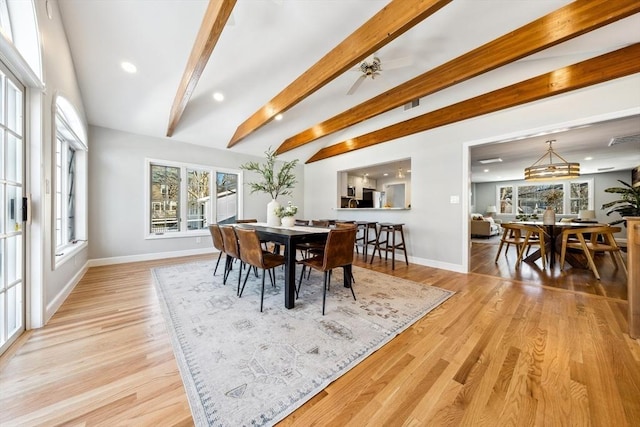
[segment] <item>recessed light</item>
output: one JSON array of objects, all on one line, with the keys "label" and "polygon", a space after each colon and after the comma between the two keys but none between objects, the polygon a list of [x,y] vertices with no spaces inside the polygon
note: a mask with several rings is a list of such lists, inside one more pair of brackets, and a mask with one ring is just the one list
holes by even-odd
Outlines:
[{"label": "recessed light", "polygon": [[490,171],[489,169],[484,169],[485,174],[486,173]]},{"label": "recessed light", "polygon": [[222,102],[224,100],[224,96],[223,94],[219,92],[215,92],[213,95],[214,100],[219,101],[217,102]]},{"label": "recessed light", "polygon": [[388,173],[384,173],[383,176],[388,176],[389,174]]},{"label": "recessed light", "polygon": [[490,158],[492,159],[488,159],[478,160],[478,162],[482,164],[486,164],[502,162],[502,159],[500,158]]},{"label": "recessed light", "polygon": [[121,63],[121,67],[125,72],[132,73],[132,74],[137,72],[137,67],[133,64],[129,62],[125,61]]},{"label": "recessed light", "polygon": [[593,160],[593,157],[589,156],[587,157],[586,157],[583,159],[588,161],[590,160]]},{"label": "recessed light", "polygon": [[273,118],[278,121],[279,121],[283,119],[283,115],[282,114],[278,114]]}]

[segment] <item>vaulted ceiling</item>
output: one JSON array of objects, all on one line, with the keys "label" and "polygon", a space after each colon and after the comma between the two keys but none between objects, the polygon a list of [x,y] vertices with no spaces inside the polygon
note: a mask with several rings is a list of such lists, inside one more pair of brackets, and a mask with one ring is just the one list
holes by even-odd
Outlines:
[{"label": "vaulted ceiling", "polygon": [[[406,0],[391,2],[384,0],[237,0],[213,0],[202,48],[193,48],[210,2],[203,0],[129,0],[111,1],[59,0],[61,14],[69,41],[89,124],[135,133],[186,142],[259,155],[267,149],[280,147],[283,159],[298,158],[305,162],[320,151],[333,153],[345,141],[353,141],[366,134],[380,136],[379,129],[409,120],[420,123],[415,132],[428,128],[430,118],[440,110],[473,98],[640,42],[640,19],[633,1],[605,2],[594,11],[588,12],[587,2],[560,0],[444,0],[416,1],[424,10],[412,16]],[[373,52],[380,60],[382,69],[375,79],[365,78],[352,96],[346,93],[363,72],[355,70],[358,63]],[[192,87],[185,84],[185,69],[190,63],[196,74]],[[124,60],[135,64],[138,72],[129,75],[119,67]],[[401,104],[419,97],[419,105],[406,111]],[[183,101],[182,114],[171,114],[174,101]],[[625,3],[630,16],[617,20],[615,16]],[[534,21],[566,6],[563,16],[556,11],[553,19]],[[199,64],[190,55],[193,51],[205,60]],[[225,95],[222,103],[213,98],[215,91]],[[384,132],[388,145],[397,135]],[[587,8],[572,16],[568,13],[581,7]],[[616,4],[610,11],[602,11],[607,4]],[[632,63],[626,73],[637,73]],[[283,120],[272,120],[282,110]],[[405,66],[384,68],[396,62]],[[635,64],[640,59],[634,49]]]}]

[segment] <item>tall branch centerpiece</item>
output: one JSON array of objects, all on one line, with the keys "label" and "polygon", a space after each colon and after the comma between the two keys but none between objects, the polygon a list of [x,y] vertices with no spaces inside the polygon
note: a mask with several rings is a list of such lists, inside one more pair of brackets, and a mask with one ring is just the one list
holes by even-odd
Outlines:
[{"label": "tall branch centerpiece", "polygon": [[280,219],[276,214],[280,207],[277,197],[280,195],[290,195],[297,182],[294,170],[298,163],[298,159],[282,163],[280,169],[276,171],[276,166],[277,156],[271,146],[265,153],[266,159],[265,163],[251,162],[246,163],[240,166],[241,169],[254,172],[261,176],[261,180],[254,182],[248,182],[252,194],[256,192],[262,192],[270,195],[272,200],[267,206],[267,224],[273,226],[280,225]]}]

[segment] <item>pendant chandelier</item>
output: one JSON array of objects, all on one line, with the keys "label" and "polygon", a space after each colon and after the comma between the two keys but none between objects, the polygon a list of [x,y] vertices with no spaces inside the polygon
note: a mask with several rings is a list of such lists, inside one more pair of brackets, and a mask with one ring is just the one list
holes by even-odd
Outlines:
[{"label": "pendant chandelier", "polygon": [[[580,176],[580,163],[569,163],[552,149],[552,144],[556,140],[550,140],[545,142],[549,144],[547,152],[532,165],[524,169],[525,180],[530,181],[542,181],[560,179],[576,178]],[[553,156],[557,157],[561,162],[554,163]],[[548,156],[548,163],[541,162]]]}]

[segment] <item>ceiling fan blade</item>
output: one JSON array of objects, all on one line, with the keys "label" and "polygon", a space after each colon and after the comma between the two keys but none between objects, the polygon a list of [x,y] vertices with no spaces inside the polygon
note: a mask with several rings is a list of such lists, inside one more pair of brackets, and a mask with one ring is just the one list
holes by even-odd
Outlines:
[{"label": "ceiling fan blade", "polygon": [[358,78],[351,87],[347,93],[347,95],[352,95],[359,87],[366,78],[366,75],[362,74],[364,75],[359,76]]},{"label": "ceiling fan blade", "polygon": [[398,58],[382,62],[381,69],[386,70],[400,68],[412,65],[413,63],[413,56],[406,56],[404,57]]}]

